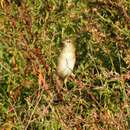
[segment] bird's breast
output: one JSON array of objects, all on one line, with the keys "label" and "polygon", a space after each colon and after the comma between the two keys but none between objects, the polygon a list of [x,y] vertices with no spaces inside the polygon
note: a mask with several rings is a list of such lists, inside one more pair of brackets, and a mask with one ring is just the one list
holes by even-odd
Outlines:
[{"label": "bird's breast", "polygon": [[61,54],[58,61],[58,66],[57,70],[60,76],[64,77],[71,74],[75,64],[75,52],[71,50],[72,51],[70,51],[66,49],[64,49],[61,53]]}]

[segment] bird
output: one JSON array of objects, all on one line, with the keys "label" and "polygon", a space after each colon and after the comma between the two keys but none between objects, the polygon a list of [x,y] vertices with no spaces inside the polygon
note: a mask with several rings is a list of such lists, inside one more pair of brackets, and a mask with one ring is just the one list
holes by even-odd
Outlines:
[{"label": "bird", "polygon": [[69,39],[65,39],[62,43],[63,43],[63,49],[62,49],[60,54],[58,58],[58,62],[56,70],[58,75],[63,81],[66,87],[67,78],[72,74],[75,65],[76,59],[76,53],[75,55],[76,50],[72,39],[68,38]]}]

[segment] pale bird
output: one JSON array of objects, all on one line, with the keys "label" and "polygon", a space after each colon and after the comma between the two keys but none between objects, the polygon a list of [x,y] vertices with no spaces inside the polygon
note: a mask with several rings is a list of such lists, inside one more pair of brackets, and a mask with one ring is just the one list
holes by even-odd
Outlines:
[{"label": "pale bird", "polygon": [[67,40],[63,41],[63,48],[58,59],[57,69],[57,73],[60,78],[62,78],[63,82],[64,80],[64,82],[66,86],[67,77],[71,75],[75,64],[76,58],[75,51],[75,47],[72,40],[70,39],[65,39]]}]

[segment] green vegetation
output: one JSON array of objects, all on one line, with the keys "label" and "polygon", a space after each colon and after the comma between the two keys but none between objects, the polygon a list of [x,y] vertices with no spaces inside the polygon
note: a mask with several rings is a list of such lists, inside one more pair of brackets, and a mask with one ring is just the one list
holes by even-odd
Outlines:
[{"label": "green vegetation", "polygon": [[[130,16],[130,0],[45,0],[1,0],[0,3],[0,129],[9,130],[59,130],[127,130],[130,117]],[[61,49],[62,40],[67,37],[72,37],[75,42],[77,59],[74,71],[75,77],[68,79],[67,88],[57,95],[56,68],[57,58]]]}]

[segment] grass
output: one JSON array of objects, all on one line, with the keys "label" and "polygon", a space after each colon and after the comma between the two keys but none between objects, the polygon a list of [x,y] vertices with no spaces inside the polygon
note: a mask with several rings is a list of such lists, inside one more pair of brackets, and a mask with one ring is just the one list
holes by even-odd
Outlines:
[{"label": "grass", "polygon": [[[88,0],[66,0],[62,1],[56,0],[38,0],[34,1],[28,0],[1,0],[0,3],[0,129],[9,130],[67,130],[128,130],[130,123],[130,48],[130,3],[128,0],[114,1],[108,0],[104,1]],[[75,78],[69,78],[67,84],[67,91],[61,92],[61,95],[57,95],[56,68],[57,58],[61,49],[61,41],[67,37],[71,37],[74,39],[76,48],[76,56],[77,58],[74,70]]]}]

